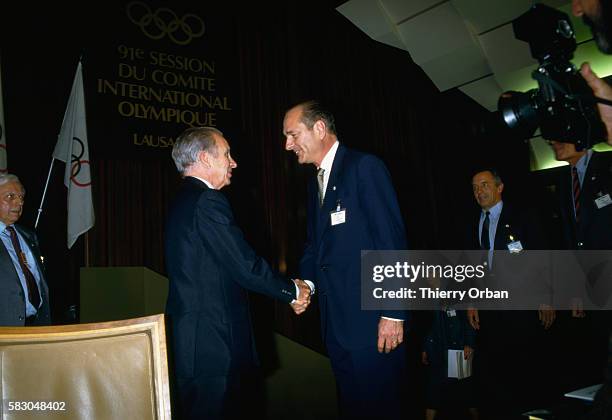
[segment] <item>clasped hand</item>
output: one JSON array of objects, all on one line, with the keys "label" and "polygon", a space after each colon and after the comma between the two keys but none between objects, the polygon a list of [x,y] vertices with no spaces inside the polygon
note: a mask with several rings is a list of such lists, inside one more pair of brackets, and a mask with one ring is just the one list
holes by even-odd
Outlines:
[{"label": "clasped hand", "polygon": [[309,305],[311,300],[311,290],[307,283],[300,279],[295,279],[294,281],[297,286],[299,290],[299,294],[296,300],[291,305],[295,313],[299,315],[305,311]]}]

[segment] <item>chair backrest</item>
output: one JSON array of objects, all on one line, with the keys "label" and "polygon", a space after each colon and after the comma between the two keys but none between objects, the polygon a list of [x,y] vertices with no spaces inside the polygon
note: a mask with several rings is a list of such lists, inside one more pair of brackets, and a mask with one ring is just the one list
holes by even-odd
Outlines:
[{"label": "chair backrest", "polygon": [[45,419],[119,419],[138,420],[153,419],[170,420],[171,416],[164,315],[153,316],[109,322],[42,327],[0,327],[0,419],[30,418],[42,414]]}]

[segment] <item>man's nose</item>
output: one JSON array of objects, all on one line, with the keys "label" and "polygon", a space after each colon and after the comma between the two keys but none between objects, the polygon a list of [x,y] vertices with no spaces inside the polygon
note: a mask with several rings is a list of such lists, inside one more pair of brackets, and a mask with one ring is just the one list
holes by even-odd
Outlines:
[{"label": "man's nose", "polygon": [[294,145],[294,141],[287,137],[286,140],[285,148],[287,151],[292,150],[292,149]]}]

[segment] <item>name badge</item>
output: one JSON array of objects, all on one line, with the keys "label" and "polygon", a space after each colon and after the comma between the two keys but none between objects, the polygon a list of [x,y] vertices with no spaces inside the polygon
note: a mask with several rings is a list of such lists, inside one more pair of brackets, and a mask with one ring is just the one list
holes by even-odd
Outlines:
[{"label": "name badge", "polygon": [[453,309],[452,309],[445,311],[447,312],[447,316],[450,317],[455,317],[456,315],[456,311]]},{"label": "name badge", "polygon": [[516,241],[512,242],[509,242],[507,246],[509,251],[512,253],[517,253],[523,250],[523,249],[522,245],[520,241]]},{"label": "name badge", "polygon": [[331,226],[336,226],[334,225],[342,224],[346,222],[346,209],[342,209],[338,207],[334,212],[333,210],[330,214],[331,220]]},{"label": "name badge", "polygon": [[612,203],[612,198],[611,198],[609,193],[606,194],[594,200],[595,203],[598,209],[600,209],[609,205]]}]

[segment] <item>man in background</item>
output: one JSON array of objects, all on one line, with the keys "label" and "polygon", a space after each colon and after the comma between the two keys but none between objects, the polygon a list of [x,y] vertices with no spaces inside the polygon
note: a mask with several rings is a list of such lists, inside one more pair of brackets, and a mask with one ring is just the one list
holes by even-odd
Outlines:
[{"label": "man in background", "polygon": [[[536,382],[527,378],[537,377],[540,386],[545,383],[544,367],[545,361],[546,332],[555,321],[556,313],[547,302],[541,302],[537,310],[468,310],[468,320],[474,329],[478,330],[476,351],[474,357],[474,369],[482,416],[486,419],[500,419],[513,418],[530,409],[540,406],[546,398],[547,387],[535,387]],[[513,266],[502,265],[501,258],[506,263],[513,261],[506,258],[513,252],[544,249],[544,239],[536,217],[530,212],[502,200],[504,185],[500,176],[493,168],[476,172],[471,180],[474,197],[480,208],[469,233],[466,249],[482,249],[485,253],[492,275],[510,282],[521,282],[525,279],[513,277],[507,270],[515,270]],[[519,290],[523,289],[526,295],[536,292],[538,285],[530,282],[526,284],[501,284],[502,290],[511,287]]]},{"label": "man in background", "polygon": [[[557,190],[562,233],[562,249],[585,251],[593,250],[612,250],[612,207],[610,198],[612,193],[612,153],[606,152],[599,153],[589,149],[577,151],[575,145],[570,143],[550,141],[556,160],[566,162],[570,164],[562,169],[558,181]],[[573,381],[563,385],[569,390],[602,382],[607,352],[607,339],[610,328],[610,317],[608,311],[584,311],[578,301],[568,319],[564,319],[559,341],[575,361],[573,374],[566,376]]]},{"label": "man in background", "polygon": [[[600,51],[606,54],[612,54],[612,3],[608,0],[572,0],[572,11],[575,16],[581,17],[586,25],[590,28],[595,41]],[[580,72],[587,82],[597,97],[611,101],[612,99],[612,87],[594,73],[588,63],[584,63],[581,67]],[[607,129],[607,142],[612,145],[612,106],[602,104],[598,104],[600,115]]]},{"label": "man in background", "polygon": [[25,198],[25,190],[17,176],[10,174],[2,174],[0,178],[0,236],[3,245],[0,249],[0,326],[10,326],[51,325],[48,288],[45,278],[40,251],[36,234],[22,226],[16,224],[21,217]]}]

